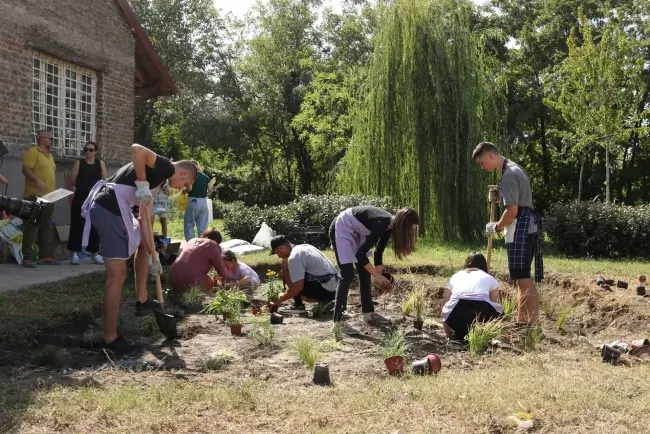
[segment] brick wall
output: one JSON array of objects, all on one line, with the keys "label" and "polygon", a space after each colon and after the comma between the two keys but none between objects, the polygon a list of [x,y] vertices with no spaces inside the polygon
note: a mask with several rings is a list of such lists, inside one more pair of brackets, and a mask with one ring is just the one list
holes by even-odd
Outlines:
[{"label": "brick wall", "polygon": [[[34,50],[95,70],[98,76],[96,119],[96,139],[101,147],[101,157],[112,166],[122,165],[130,156],[129,147],[132,142],[135,62],[135,39],[121,10],[114,0],[1,0],[0,5],[0,138],[10,150],[9,158],[19,158],[26,147],[32,144],[32,111],[31,102],[32,72],[32,58]],[[60,161],[61,166],[68,166],[67,162]]]}]

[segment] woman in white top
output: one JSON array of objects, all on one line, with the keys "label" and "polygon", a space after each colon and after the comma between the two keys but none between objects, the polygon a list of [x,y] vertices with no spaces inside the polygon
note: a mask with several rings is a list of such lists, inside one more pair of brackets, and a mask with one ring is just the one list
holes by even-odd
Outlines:
[{"label": "woman in white top", "polygon": [[498,283],[495,278],[487,273],[487,262],[484,256],[478,252],[472,252],[465,261],[464,269],[451,276],[444,294],[442,313],[443,326],[448,338],[459,341],[463,341],[468,333],[471,326],[475,321],[488,321],[498,317],[503,313],[503,309],[498,303]]},{"label": "woman in white top", "polygon": [[222,255],[222,257],[226,271],[226,278],[224,283],[226,288],[231,287],[249,287],[254,288],[260,285],[260,279],[258,275],[251,267],[244,263],[238,261],[235,253],[229,250],[225,250]]}]

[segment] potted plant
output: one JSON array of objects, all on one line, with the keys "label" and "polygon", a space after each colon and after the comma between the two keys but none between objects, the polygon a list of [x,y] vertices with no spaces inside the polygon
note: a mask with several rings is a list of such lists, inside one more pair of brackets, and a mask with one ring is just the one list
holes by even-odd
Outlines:
[{"label": "potted plant", "polygon": [[405,334],[403,330],[395,328],[385,333],[385,334],[380,343],[380,347],[381,353],[384,357],[385,365],[388,371],[389,375],[396,375],[403,372],[404,362],[404,356],[408,346],[405,339]]},{"label": "potted plant", "polygon": [[422,330],[423,324],[423,316],[426,306],[426,294],[423,287],[419,287],[413,290],[403,305],[402,308],[404,314],[414,316],[413,324],[415,329]]},{"label": "potted plant", "polygon": [[[266,274],[267,278],[267,286],[264,291],[264,295],[268,303],[272,303],[278,300],[279,297],[283,290],[283,286],[281,280],[277,278],[278,273],[269,269]],[[272,313],[277,311],[278,306],[272,306],[268,308]]]},{"label": "potted plant", "polygon": [[205,313],[218,315],[220,312],[222,315],[225,321],[234,309],[238,311],[243,303],[247,302],[246,294],[242,291],[238,289],[226,289],[218,292],[216,296],[203,311]]},{"label": "potted plant", "polygon": [[231,333],[233,335],[242,335],[242,319],[241,314],[238,310],[235,312],[231,312],[229,316],[226,320],[226,324],[230,327]]}]

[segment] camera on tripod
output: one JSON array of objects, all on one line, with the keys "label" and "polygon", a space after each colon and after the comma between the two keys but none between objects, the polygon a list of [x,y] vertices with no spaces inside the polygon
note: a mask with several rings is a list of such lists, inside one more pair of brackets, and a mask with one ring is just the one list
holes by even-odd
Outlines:
[{"label": "camera on tripod", "polygon": [[3,211],[11,216],[20,218],[26,223],[28,222],[39,227],[51,219],[54,209],[54,204],[47,202],[31,201],[22,199],[12,198],[6,196],[0,195],[0,211]]}]

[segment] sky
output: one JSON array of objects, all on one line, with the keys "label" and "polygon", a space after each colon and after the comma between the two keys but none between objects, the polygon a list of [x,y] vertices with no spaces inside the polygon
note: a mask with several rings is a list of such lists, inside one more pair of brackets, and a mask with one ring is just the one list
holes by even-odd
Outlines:
[{"label": "sky", "polygon": [[[242,18],[250,9],[256,0],[213,0],[216,7],[226,12],[231,12],[238,17]],[[341,11],[341,4],[340,0],[323,0],[323,6],[331,6],[336,11]],[[488,0],[472,0],[477,4],[483,4]]]}]

